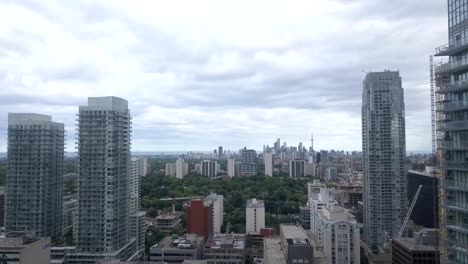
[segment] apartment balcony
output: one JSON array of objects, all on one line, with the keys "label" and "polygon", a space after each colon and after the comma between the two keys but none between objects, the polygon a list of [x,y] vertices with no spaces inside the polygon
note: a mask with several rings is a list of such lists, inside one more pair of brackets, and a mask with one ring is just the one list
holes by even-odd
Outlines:
[{"label": "apartment balcony", "polygon": [[456,111],[467,110],[468,108],[468,103],[458,102],[449,101],[445,101],[436,105],[436,111],[441,112],[452,112]]},{"label": "apartment balcony", "polygon": [[443,63],[435,68],[435,73],[441,75],[445,75],[454,73],[466,70],[468,70],[468,59],[463,59],[461,60]]},{"label": "apartment balcony", "polygon": [[446,161],[444,165],[445,169],[450,170],[455,170],[468,171],[468,161]]},{"label": "apartment balcony", "polygon": [[461,212],[468,213],[468,205],[463,205],[458,202],[454,201],[446,201],[445,204],[445,208],[452,210]]},{"label": "apartment balcony", "polygon": [[459,191],[463,191],[468,192],[468,184],[464,184],[456,181],[450,180],[445,180],[444,183],[445,188],[450,190]]},{"label": "apartment balcony", "polygon": [[458,121],[453,121],[439,122],[437,125],[437,129],[440,131],[445,131],[464,130],[468,130],[468,120],[456,120]]},{"label": "apartment balcony", "polygon": [[464,81],[460,81],[443,83],[438,87],[439,89],[435,92],[441,94],[445,94],[455,92],[463,91],[468,89],[468,80],[462,80]]},{"label": "apartment balcony", "polygon": [[448,43],[436,48],[436,51],[435,56],[451,56],[458,53],[468,49],[468,38],[464,38],[453,42],[452,44]]},{"label": "apartment balcony", "polygon": [[445,140],[439,140],[438,144],[438,148],[449,150],[468,150],[468,141],[455,141],[449,140],[451,141]]},{"label": "apartment balcony", "polygon": [[447,229],[452,230],[454,231],[463,233],[468,234],[468,224],[464,223],[456,223],[456,222],[452,220],[448,220],[445,226]]},{"label": "apartment balcony", "polygon": [[455,239],[445,239],[444,241],[447,248],[460,252],[465,253],[463,254],[468,254],[468,244],[460,241],[458,241]]}]

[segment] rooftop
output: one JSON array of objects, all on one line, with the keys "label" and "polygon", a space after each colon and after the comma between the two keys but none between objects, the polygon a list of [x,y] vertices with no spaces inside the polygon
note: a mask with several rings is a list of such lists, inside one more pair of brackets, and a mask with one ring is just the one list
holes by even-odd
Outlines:
[{"label": "rooftop", "polygon": [[203,237],[195,234],[186,234],[184,235],[179,237],[167,236],[164,238],[158,243],[152,246],[151,248],[177,249],[194,249],[204,241]]},{"label": "rooftop", "polygon": [[263,208],[264,206],[264,201],[262,200],[258,200],[255,198],[254,198],[247,200],[247,202],[246,207],[255,208]]},{"label": "rooftop", "polygon": [[280,243],[280,239],[276,238],[265,238],[264,241],[264,259],[266,263],[273,264],[285,264],[286,262],[285,258],[284,257],[284,253],[281,249]]},{"label": "rooftop", "polygon": [[217,249],[222,248],[245,249],[245,244],[246,238],[245,234],[212,234],[208,240],[205,245],[205,248]]},{"label": "rooftop", "polygon": [[421,242],[418,247],[417,244],[417,239],[415,238],[401,238],[397,239],[393,239],[394,244],[395,243],[399,243],[400,244],[409,250],[414,251],[435,251],[436,249],[435,245],[423,245]]},{"label": "rooftop", "polygon": [[280,227],[282,235],[287,239],[296,239],[307,238],[307,236],[303,228],[299,226],[293,225],[289,225],[281,224]]},{"label": "rooftop", "polygon": [[171,220],[179,218],[179,215],[177,214],[162,214],[164,215],[159,215],[154,219],[159,220]]}]

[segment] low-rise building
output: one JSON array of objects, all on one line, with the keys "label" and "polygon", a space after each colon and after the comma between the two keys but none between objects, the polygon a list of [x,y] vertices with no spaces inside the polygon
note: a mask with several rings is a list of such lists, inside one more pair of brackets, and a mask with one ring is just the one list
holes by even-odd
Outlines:
[{"label": "low-rise building", "polygon": [[309,263],[313,263],[313,257],[314,250],[312,244],[306,234],[303,228],[298,226],[292,225],[286,225],[282,224],[280,227],[280,242],[281,248],[284,253],[284,257],[286,264]]},{"label": "low-rise building", "polygon": [[32,237],[21,232],[13,232],[7,234],[5,238],[0,238],[0,263],[23,263],[46,264],[50,264],[51,241],[50,238],[40,238]]},{"label": "low-rise building", "polygon": [[150,249],[150,253],[149,260],[154,262],[163,263],[180,264],[187,260],[198,260],[202,259],[204,238],[195,234],[187,234],[181,237],[175,236],[167,236],[157,244],[152,246]]},{"label": "low-rise building", "polygon": [[264,201],[262,200],[258,200],[254,198],[252,199],[247,200],[246,207],[246,232],[247,234],[252,233],[260,233],[261,229],[265,228],[265,210]]},{"label": "low-rise building", "polygon": [[317,199],[311,199],[311,231],[315,241],[323,250],[323,252],[329,263],[333,264],[344,263],[360,263],[360,237],[359,228],[354,217],[347,209],[340,207],[334,199],[334,189],[321,188]]},{"label": "low-rise building", "polygon": [[155,219],[154,227],[160,231],[169,233],[173,231],[174,230],[179,230],[181,227],[181,220],[179,214],[164,214],[157,216]]},{"label": "low-rise building", "polygon": [[392,264],[438,264],[440,260],[440,252],[436,246],[438,241],[438,233],[437,229],[424,229],[420,232],[415,234],[414,238],[400,238],[392,240]]},{"label": "low-rise building", "polygon": [[245,248],[246,238],[245,234],[212,234],[209,238],[205,244],[203,252],[204,258],[207,262],[207,264],[245,264],[245,255],[246,253]]},{"label": "low-rise building", "polygon": [[212,203],[213,209],[213,232],[216,233],[221,233],[221,228],[223,224],[224,216],[224,199],[223,195],[219,195],[215,193],[211,193],[211,194],[207,196],[206,195],[205,202]]}]

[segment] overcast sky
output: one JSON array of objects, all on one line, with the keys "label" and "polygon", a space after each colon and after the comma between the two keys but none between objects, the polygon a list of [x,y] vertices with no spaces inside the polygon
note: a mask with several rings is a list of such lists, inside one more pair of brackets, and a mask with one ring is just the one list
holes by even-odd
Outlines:
[{"label": "overcast sky", "polygon": [[428,151],[431,147],[430,126],[429,57],[437,47],[447,42],[447,21],[446,0],[389,0],[219,1],[89,1],[1,0],[0,5],[0,152],[6,151],[7,112],[34,112],[52,115],[54,120],[65,123],[67,131],[67,150],[74,151],[76,114],[80,105],[85,105],[88,96],[117,96],[128,99],[133,118],[133,151],[210,150],[222,145],[227,149],[236,150],[244,146],[261,150],[263,144],[272,145],[277,137],[295,146],[300,140],[308,147],[313,132],[315,149],[330,149],[361,150],[361,99],[363,71],[400,70],[405,91],[407,150]]}]

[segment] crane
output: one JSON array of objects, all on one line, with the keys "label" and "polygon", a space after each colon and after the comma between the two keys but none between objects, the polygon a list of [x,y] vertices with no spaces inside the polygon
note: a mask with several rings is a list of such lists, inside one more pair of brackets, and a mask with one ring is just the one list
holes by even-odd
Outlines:
[{"label": "crane", "polygon": [[413,199],[409,209],[405,218],[403,224],[400,229],[398,233],[396,238],[401,238],[402,235],[405,229],[411,215],[413,209],[420,193],[422,186],[423,185],[419,185],[418,189]]}]

